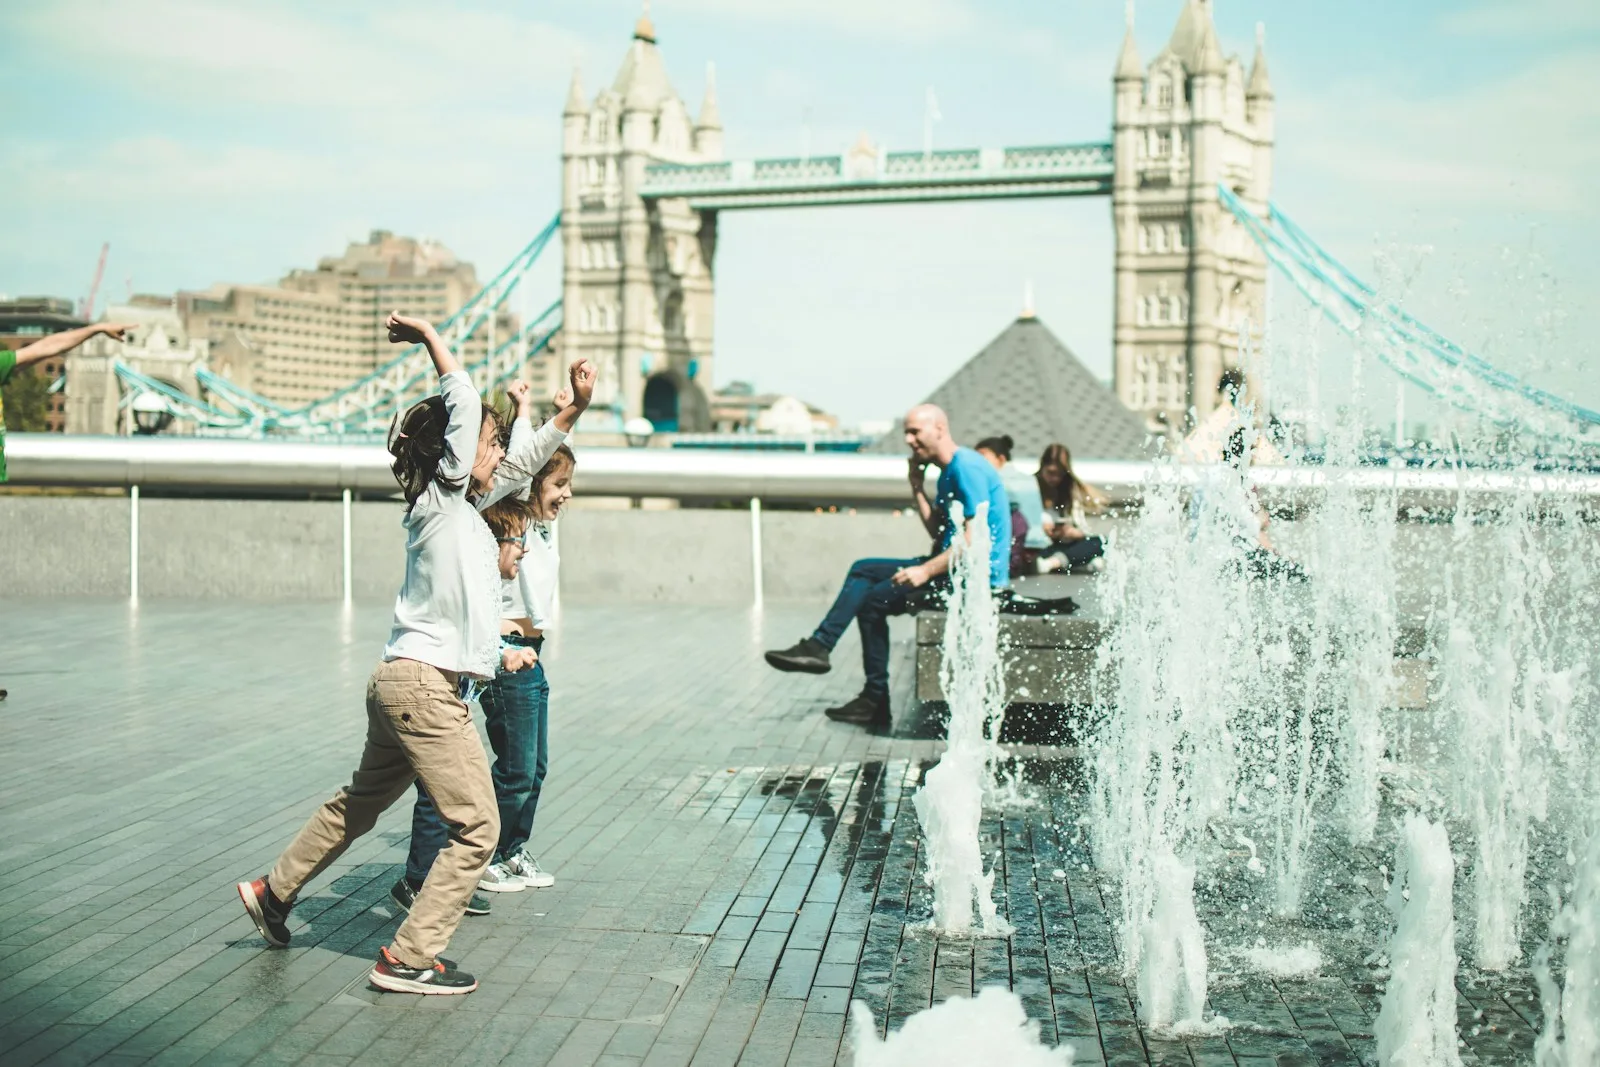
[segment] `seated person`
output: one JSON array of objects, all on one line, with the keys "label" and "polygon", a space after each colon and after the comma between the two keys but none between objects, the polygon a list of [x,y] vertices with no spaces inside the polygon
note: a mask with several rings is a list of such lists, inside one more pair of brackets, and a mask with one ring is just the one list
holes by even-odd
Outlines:
[{"label": "seated person", "polygon": [[[1217,387],[1218,397],[1216,408],[1187,435],[1179,449],[1178,458],[1185,463],[1216,463],[1223,452],[1230,446],[1230,437],[1237,428],[1257,423],[1252,405],[1242,403],[1248,396],[1246,375],[1236,367],[1222,371]],[[1282,465],[1285,458],[1266,433],[1256,429],[1250,449],[1250,465]]]},{"label": "seated person", "polygon": [[[862,559],[853,563],[836,600],[813,634],[787,649],[765,652],[766,662],[780,671],[822,674],[831,670],[830,654],[853,619],[860,630],[865,686],[857,698],[825,712],[832,719],[863,724],[885,724],[890,720],[888,667],[890,646],[888,618],[911,610],[914,589],[947,584],[956,536],[970,537],[979,507],[987,506],[986,525],[990,539],[989,569],[991,586],[1002,588],[1008,584],[1009,534],[1009,505],[996,470],[972,449],[957,447],[944,412],[932,404],[916,407],[905,417],[904,438],[910,450],[909,477],[913,501],[929,533],[936,539],[934,555],[910,559]],[[934,501],[925,494],[925,475],[929,464],[941,468]],[[963,522],[959,531],[952,517],[952,505],[959,503]]]},{"label": "seated person", "polygon": [[1040,574],[1089,565],[1104,555],[1104,542],[1100,537],[1089,535],[1084,528],[1084,516],[1089,506],[1102,507],[1105,498],[1097,490],[1078,479],[1073,472],[1070,451],[1065,444],[1051,443],[1042,453],[1036,478],[1042,504],[1042,525],[1050,544],[1037,556],[1036,569]]},{"label": "seated person", "polygon": [[1010,464],[1014,443],[1010,435],[984,438],[974,447],[975,451],[989,461],[999,473],[1009,501],[1011,530],[1010,573],[1013,578],[1033,572],[1034,561],[1040,551],[1051,545],[1042,525],[1043,506],[1035,479]]}]

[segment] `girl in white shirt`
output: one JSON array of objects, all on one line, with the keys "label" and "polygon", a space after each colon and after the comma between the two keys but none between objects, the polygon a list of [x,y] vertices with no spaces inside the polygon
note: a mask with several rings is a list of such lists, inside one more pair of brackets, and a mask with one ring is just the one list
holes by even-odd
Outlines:
[{"label": "girl in white shirt", "polygon": [[486,758],[461,692],[465,686],[491,679],[499,669],[518,671],[531,667],[533,657],[521,649],[502,650],[498,636],[499,552],[495,541],[473,504],[488,492],[503,454],[498,421],[484,406],[457,359],[429,323],[395,314],[388,319],[390,341],[426,345],[440,377],[440,392],[411,407],[392,427],[388,444],[407,507],[403,520],[407,541],[406,577],[396,602],[390,640],[367,688],[367,738],[361,760],[350,781],[311,817],[266,877],[237,886],[247,912],[270,945],[288,945],[288,911],[302,888],[374,825],[379,815],[420,779],[444,818],[456,829],[389,946],[383,948],[368,980],[381,989],[436,994],[472,992],[477,980],[440,960],[499,835],[499,819]]},{"label": "girl in white shirt", "polygon": [[[488,733],[496,755],[494,778],[502,828],[494,860],[481,876],[479,887],[500,893],[552,886],[556,878],[542,869],[527,848],[548,764],[548,719],[549,687],[542,660],[530,672],[500,672],[484,690],[481,699]],[[576,456],[563,444],[531,481],[527,496],[534,521],[525,535],[517,580],[502,582],[500,629],[506,646],[541,654],[545,635],[551,624],[560,561],[552,525],[571,496]]]},{"label": "girl in white shirt", "polygon": [[[544,771],[545,714],[548,688],[537,658],[542,645],[539,626],[547,614],[522,607],[530,562],[539,573],[526,588],[554,588],[554,574],[542,552],[532,548],[519,564],[520,574],[496,584],[496,604],[500,609],[495,640],[534,665],[533,670],[501,671],[479,694],[494,760],[492,777],[501,826],[493,861],[480,877],[480,889],[502,892],[552,885],[554,880],[523,852]],[[563,443],[590,402],[595,380],[594,368],[580,359],[569,368],[570,385],[557,398],[557,413],[536,430],[532,427],[531,389],[526,382],[516,382],[507,390],[520,411],[512,429],[506,461],[497,470],[493,488],[479,503],[502,529],[512,519],[518,523],[520,545],[529,545],[539,539],[525,528],[538,518],[539,483],[553,462],[573,454]],[[423,787],[418,785],[406,873],[391,889],[391,898],[399,909],[408,911],[451,833]],[[466,908],[468,915],[489,913],[489,899],[473,893]],[[504,864],[515,858],[516,874]]]}]

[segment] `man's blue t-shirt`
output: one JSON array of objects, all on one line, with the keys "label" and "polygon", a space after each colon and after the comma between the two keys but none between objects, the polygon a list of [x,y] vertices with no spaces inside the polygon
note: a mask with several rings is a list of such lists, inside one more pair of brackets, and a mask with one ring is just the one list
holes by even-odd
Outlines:
[{"label": "man's blue t-shirt", "polygon": [[956,525],[950,521],[950,506],[952,501],[960,500],[964,519],[972,517],[980,504],[988,503],[987,522],[990,539],[990,565],[991,585],[999,588],[1008,584],[1011,534],[1009,500],[998,473],[990,463],[974,450],[960,446],[938,479],[936,505],[945,513],[939,541],[939,551],[949,548],[956,534]]}]

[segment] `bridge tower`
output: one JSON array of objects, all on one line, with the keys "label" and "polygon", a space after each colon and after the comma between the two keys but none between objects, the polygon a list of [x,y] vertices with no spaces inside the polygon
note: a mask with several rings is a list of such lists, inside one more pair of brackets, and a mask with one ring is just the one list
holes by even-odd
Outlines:
[{"label": "bridge tower", "polygon": [[575,69],[563,121],[562,211],[563,265],[563,362],[585,355],[600,369],[596,405],[609,407],[620,421],[644,415],[661,430],[708,431],[713,325],[713,264],[716,238],[716,213],[692,211],[684,200],[646,201],[639,193],[649,162],[704,163],[722,159],[722,132],[711,68],[699,117],[694,120],[668,79],[647,7],[613,84],[588,102]]},{"label": "bridge tower", "polygon": [[[1127,31],[1115,72],[1113,210],[1115,237],[1114,375],[1118,397],[1157,431],[1182,432],[1191,407],[1201,419],[1215,406],[1216,385],[1223,370],[1236,364],[1241,332],[1259,339],[1266,310],[1266,258],[1219,201],[1217,186],[1225,182],[1253,211],[1264,212],[1270,196],[1274,140],[1273,101],[1260,26],[1253,64],[1248,73],[1238,56],[1224,58],[1216,33],[1211,0],[1187,0],[1171,38],[1147,67],[1141,64],[1134,38],[1131,1]],[[1255,367],[1246,367],[1255,396],[1262,397]]]}]

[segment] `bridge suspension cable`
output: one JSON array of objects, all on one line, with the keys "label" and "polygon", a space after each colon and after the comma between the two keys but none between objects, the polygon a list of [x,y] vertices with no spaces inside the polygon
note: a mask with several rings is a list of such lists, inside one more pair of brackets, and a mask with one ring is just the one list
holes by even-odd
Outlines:
[{"label": "bridge suspension cable", "polygon": [[1219,187],[1221,201],[1270,260],[1324,316],[1407,381],[1463,411],[1482,416],[1499,425],[1525,431],[1546,439],[1571,440],[1600,424],[1600,413],[1527,383],[1460,346],[1383,297],[1317,243],[1275,204],[1270,204],[1266,217],[1258,216],[1224,185]]},{"label": "bridge suspension cable", "polygon": [[[122,402],[124,406],[142,392],[158,395],[174,417],[195,424],[201,431],[232,436],[258,436],[281,433],[310,436],[377,433],[385,430],[396,412],[425,393],[432,377],[432,363],[424,345],[410,346],[365,377],[298,408],[288,408],[263,397],[202,366],[194,374],[207,399],[201,399],[117,361],[113,370],[128,390]],[[498,314],[559,231],[560,218],[558,213],[502,270],[438,327],[447,345],[457,352]],[[485,392],[502,386],[519,373],[526,361],[546,349],[562,323],[559,298],[504,342],[466,368],[477,386]]]}]

